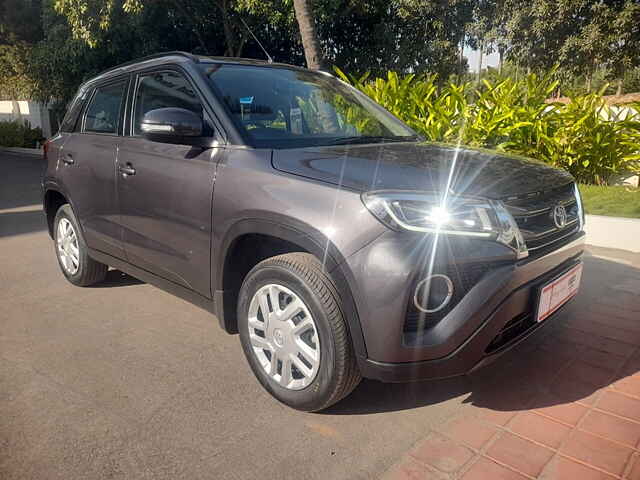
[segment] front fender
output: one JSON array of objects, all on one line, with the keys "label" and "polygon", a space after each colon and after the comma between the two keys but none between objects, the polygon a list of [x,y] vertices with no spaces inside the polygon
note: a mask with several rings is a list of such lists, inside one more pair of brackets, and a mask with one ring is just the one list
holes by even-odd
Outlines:
[{"label": "front fender", "polygon": [[312,254],[321,261],[326,271],[330,274],[336,285],[341,296],[342,305],[355,351],[359,358],[366,359],[366,348],[354,296],[357,295],[357,286],[352,273],[339,250],[331,240],[324,233],[309,225],[292,218],[270,212],[260,212],[260,218],[251,216],[236,222],[213,249],[220,254],[212,256],[212,283],[215,287],[214,296],[216,307],[216,314],[223,328],[228,331],[232,329],[236,313],[236,292],[224,291],[223,286],[223,276],[228,260],[228,253],[239,238],[247,234],[263,234],[293,243]]}]

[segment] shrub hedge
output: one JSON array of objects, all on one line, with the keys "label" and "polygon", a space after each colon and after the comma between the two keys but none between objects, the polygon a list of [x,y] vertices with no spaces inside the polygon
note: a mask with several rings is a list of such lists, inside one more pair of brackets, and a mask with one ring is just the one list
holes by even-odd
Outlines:
[{"label": "shrub hedge", "polygon": [[0,121],[0,146],[11,147],[19,147],[32,148],[36,147],[38,142],[42,141],[43,137],[42,130],[39,128],[32,128],[28,121],[11,120],[13,121]]},{"label": "shrub hedge", "polygon": [[546,102],[559,84],[553,80],[553,71],[543,76],[532,74],[523,79],[505,78],[492,83],[486,80],[479,89],[470,83],[439,83],[436,75],[418,76],[410,74],[402,76],[390,70],[385,78],[371,79],[368,73],[359,78],[348,76],[336,68],[337,74],[389,110],[430,141],[458,144],[488,148],[527,156],[570,171],[579,182],[591,184],[607,184],[613,176],[627,172],[640,173],[640,104],[630,105],[637,112],[620,121],[613,120],[615,115],[599,93],[576,97],[568,104]]}]

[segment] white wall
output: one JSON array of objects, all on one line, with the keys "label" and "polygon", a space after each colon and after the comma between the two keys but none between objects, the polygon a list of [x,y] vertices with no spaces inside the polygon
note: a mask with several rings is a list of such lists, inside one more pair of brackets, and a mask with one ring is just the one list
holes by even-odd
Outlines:
[{"label": "white wall", "polygon": [[587,244],[603,247],[619,249],[640,253],[640,219],[623,218],[593,215],[586,215],[585,230],[587,234],[586,240]]},{"label": "white wall", "polygon": [[52,135],[51,128],[51,124],[48,110],[45,105],[38,102],[26,101],[0,101],[0,121],[17,120],[27,120],[33,128],[40,127],[43,132],[43,136],[47,138]]},{"label": "white wall", "polygon": [[620,106],[616,105],[612,105],[610,108],[610,113],[603,111],[600,112],[601,117],[605,119],[612,120],[624,120],[628,119],[630,120],[639,113],[636,109],[626,105],[622,105]]}]

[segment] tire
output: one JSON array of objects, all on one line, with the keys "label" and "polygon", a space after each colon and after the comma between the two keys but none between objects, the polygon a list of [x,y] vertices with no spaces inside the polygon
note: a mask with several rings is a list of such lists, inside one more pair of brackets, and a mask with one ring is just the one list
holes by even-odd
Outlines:
[{"label": "tire", "polygon": [[[238,304],[238,326],[243,350],[251,368],[263,387],[279,401],[295,409],[310,412],[322,410],[341,400],[353,391],[361,379],[351,341],[335,284],[315,256],[305,253],[292,253],[272,257],[261,262],[252,269],[246,277],[240,290]],[[276,313],[273,298],[278,302],[300,302],[301,313],[284,323],[288,325],[301,325],[309,323],[306,316],[310,316],[313,326],[298,337],[293,334],[285,334],[281,349],[275,326],[283,325],[282,319],[264,321],[261,305],[257,314],[252,302],[265,293],[269,298],[268,309],[273,310],[269,315],[284,314],[287,303],[280,304]],[[289,384],[283,386],[284,368],[285,363],[280,363],[280,375],[278,380],[278,367],[273,366],[273,353],[267,355],[268,349],[262,349],[262,341],[258,338],[262,327],[265,340],[275,352],[276,357],[291,358],[287,345],[295,344],[294,349],[314,352],[319,355],[313,377],[309,372],[311,363],[307,362],[302,365],[299,360],[293,359]],[[305,342],[309,349],[299,347],[303,335],[307,335]],[[274,284],[280,293],[276,295],[271,294]],[[300,359],[307,356],[298,354]],[[271,374],[275,368],[275,376]],[[273,334],[268,333],[269,328]]]},{"label": "tire", "polygon": [[[57,212],[54,221],[54,246],[59,265],[62,272],[69,282],[77,286],[89,286],[104,280],[108,269],[108,266],[96,261],[89,257],[88,253],[88,249],[77,220],[69,204],[65,204],[60,207]],[[62,252],[69,251],[70,247],[74,251],[77,246],[77,253],[69,268],[69,257]],[[68,232],[68,228],[72,228],[74,237],[64,237],[63,230]],[[75,242],[71,241],[65,242],[64,238],[75,238]]]}]

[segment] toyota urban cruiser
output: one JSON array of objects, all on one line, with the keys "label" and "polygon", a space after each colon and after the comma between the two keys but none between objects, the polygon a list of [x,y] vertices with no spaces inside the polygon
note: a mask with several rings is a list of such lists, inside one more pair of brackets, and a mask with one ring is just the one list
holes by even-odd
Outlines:
[{"label": "toyota urban cruiser", "polygon": [[82,84],[57,133],[45,146],[47,165],[43,181],[43,205],[61,271],[71,283],[84,287],[103,280],[110,266],[157,286],[213,313],[226,332],[238,333],[245,356],[261,385],[279,400],[298,410],[322,410],[348,395],[364,377],[393,383],[462,375],[486,364],[546,323],[579,289],[584,238],[581,197],[570,174],[535,161],[490,151],[429,143],[362,93],[329,74],[286,65],[239,59],[201,57],[174,51],[117,66]]}]

